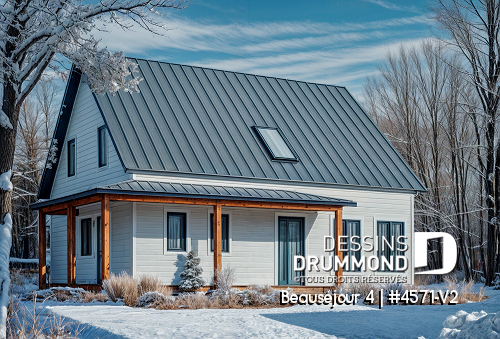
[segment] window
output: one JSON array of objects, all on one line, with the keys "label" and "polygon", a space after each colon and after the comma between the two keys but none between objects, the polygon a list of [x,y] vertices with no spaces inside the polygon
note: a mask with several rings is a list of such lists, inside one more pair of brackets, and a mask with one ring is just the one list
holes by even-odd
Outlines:
[{"label": "window", "polygon": [[81,256],[91,256],[92,254],[92,221],[91,217],[86,219],[82,219],[81,222],[81,230],[80,234],[81,242]]},{"label": "window", "polygon": [[[404,223],[400,222],[392,222],[379,221],[377,224],[378,248],[378,254],[380,265],[380,271],[390,271],[387,267],[382,268],[382,257],[386,258],[387,262],[390,262],[391,256],[393,259],[394,267],[396,267],[396,256],[404,256],[404,252],[400,250],[404,247],[398,243],[398,237],[405,235],[404,227]],[[401,267],[405,264],[400,261],[399,266]]]},{"label": "window", "polygon": [[98,128],[98,163],[99,167],[103,167],[107,165],[108,159],[108,151],[106,135],[106,126],[102,126]]},{"label": "window", "polygon": [[[225,214],[222,214],[222,247],[221,251],[224,252],[229,252],[229,215]],[[214,249],[214,218],[213,214],[210,214],[210,226],[211,248],[212,253]]]},{"label": "window", "polygon": [[181,213],[167,212],[167,251],[186,251],[186,213]]},{"label": "window", "polygon": [[68,177],[74,176],[76,172],[76,139],[72,139],[68,141],[67,146],[68,169]]},{"label": "window", "polygon": [[291,148],[282,134],[277,128],[267,127],[259,127],[255,126],[254,128],[259,138],[266,148],[273,160],[292,161],[298,161],[297,157]]},{"label": "window", "polygon": [[[343,255],[349,257],[350,267],[351,269],[351,258],[355,258],[358,263],[361,258],[361,250],[357,251],[353,251],[352,249],[360,248],[361,244],[361,233],[360,220],[343,220],[342,225],[343,227],[342,232],[342,236],[347,236],[347,239],[343,238],[346,243],[347,241],[347,246],[344,245],[342,249],[346,249],[349,251],[343,252]],[[352,272],[360,272],[360,268],[356,266]],[[354,245],[351,242],[353,236],[357,236],[356,240]],[[357,244],[360,244],[358,247]]]}]

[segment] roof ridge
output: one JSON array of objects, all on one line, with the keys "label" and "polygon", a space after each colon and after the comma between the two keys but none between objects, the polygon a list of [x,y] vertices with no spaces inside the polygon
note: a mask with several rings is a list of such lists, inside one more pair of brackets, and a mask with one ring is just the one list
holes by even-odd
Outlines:
[{"label": "roof ridge", "polygon": [[321,83],[315,82],[310,81],[298,80],[287,78],[271,76],[249,73],[238,71],[225,70],[216,68],[212,68],[203,66],[183,64],[179,63],[164,61],[158,60],[154,60],[142,58],[130,57],[126,57],[127,59],[132,60],[140,60],[148,62],[154,62],[164,64],[175,65],[183,67],[189,67],[215,71],[226,72],[257,77],[268,78],[288,81],[292,81],[300,83],[311,84],[316,85],[329,86],[339,88],[346,88],[345,86],[330,84]]}]

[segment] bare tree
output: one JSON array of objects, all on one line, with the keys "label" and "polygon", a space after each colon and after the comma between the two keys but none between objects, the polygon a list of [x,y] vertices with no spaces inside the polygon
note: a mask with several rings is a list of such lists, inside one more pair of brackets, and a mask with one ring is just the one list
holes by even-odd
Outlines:
[{"label": "bare tree", "polygon": [[23,103],[21,107],[19,123],[19,132],[17,136],[15,157],[14,162],[12,184],[13,182],[13,211],[12,215],[13,223],[13,231],[11,255],[15,257],[29,258],[34,256],[36,252],[37,234],[37,214],[29,209],[29,204],[35,202],[40,178],[40,175],[47,149],[45,133],[44,129],[46,120],[43,112],[43,106],[38,106],[28,97]]},{"label": "bare tree", "polygon": [[470,83],[476,91],[480,106],[472,113],[477,145],[477,164],[483,178],[483,182],[480,186],[482,198],[486,206],[486,225],[487,249],[485,258],[484,273],[487,285],[491,285],[493,281],[500,262],[499,244],[500,180],[500,151],[497,127],[500,87],[499,79],[500,71],[500,44],[499,40],[500,26],[500,0],[438,0],[433,7],[436,19],[446,34],[445,42],[462,55],[468,68],[464,72],[464,79]]},{"label": "bare tree", "polygon": [[118,52],[112,53],[105,48],[100,48],[97,40],[91,34],[93,29],[99,29],[98,23],[114,24],[126,30],[132,26],[127,23],[131,22],[149,31],[158,33],[157,28],[164,28],[155,18],[160,14],[160,10],[168,8],[180,8],[186,3],[182,0],[104,0],[94,3],[71,0],[3,0],[0,9],[0,176],[0,232],[3,236],[0,240],[0,336],[4,334],[10,281],[8,270],[8,261],[12,223],[12,193],[10,179],[14,158],[19,116],[24,101],[37,85],[48,66],[58,72],[58,65],[55,55],[60,54],[67,58],[86,76],[86,80],[94,92],[114,92],[120,89],[131,91],[137,90],[138,79],[132,75],[135,65]]},{"label": "bare tree", "polygon": [[54,125],[56,115],[55,114],[55,102],[57,94],[59,89],[54,82],[53,78],[49,78],[45,77],[47,78],[41,80],[35,88],[35,94],[37,103],[40,110],[41,110],[44,117],[44,123],[45,145],[46,149],[48,149],[52,137],[52,133]]},{"label": "bare tree", "polygon": [[[428,192],[418,195],[415,201],[416,207],[416,229],[420,231],[445,231],[453,234],[459,241],[460,267],[468,278],[472,278],[474,270],[479,270],[478,262],[473,259],[481,255],[482,243],[480,239],[481,228],[478,222],[482,213],[480,200],[475,192],[476,184],[481,181],[475,170],[475,149],[469,146],[475,139],[469,105],[463,103],[473,103],[474,98],[470,94],[470,88],[464,80],[458,57],[446,49],[444,44],[433,41],[427,41],[418,48],[405,49],[401,47],[399,51],[388,55],[386,62],[382,65],[379,77],[368,79],[365,88],[365,95],[368,111],[382,130],[390,139],[428,189]],[[442,249],[439,242],[433,242],[430,258],[431,269],[441,267]]]}]

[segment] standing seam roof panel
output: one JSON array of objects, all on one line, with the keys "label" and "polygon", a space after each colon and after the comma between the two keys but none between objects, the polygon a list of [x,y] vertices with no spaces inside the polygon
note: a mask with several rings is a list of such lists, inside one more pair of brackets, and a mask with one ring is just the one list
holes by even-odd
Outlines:
[{"label": "standing seam roof panel", "polygon": [[[95,95],[124,167],[133,170],[147,170],[240,177],[247,177],[393,188],[423,191],[424,187],[384,136],[346,90],[338,87],[196,67],[143,60],[139,60],[140,76],[144,79],[139,85],[140,93],[133,94],[122,91],[115,95]],[[256,125],[279,128],[299,158],[299,162],[272,161],[265,147],[251,128]],[[187,193],[187,189],[205,191],[203,187],[143,183],[150,191]],[[296,192],[289,197],[303,196]]]},{"label": "standing seam roof panel", "polygon": [[[344,99],[349,105],[352,109],[358,112],[358,116],[360,117],[364,116],[366,121],[365,125],[371,132],[372,137],[375,142],[380,146],[381,150],[383,150],[387,157],[389,157],[394,165],[397,166],[397,164],[402,162],[406,170],[409,170],[412,175],[410,176],[405,176],[402,170],[399,171],[400,177],[404,179],[409,185],[418,185],[419,182],[416,176],[411,170],[402,157],[393,147],[390,143],[388,139],[382,134],[383,138],[377,139],[375,136],[379,131],[375,124],[353,98],[349,92],[345,88],[337,89]],[[388,151],[392,148],[392,152]],[[394,176],[396,174],[391,172]]]},{"label": "standing seam roof panel", "polygon": [[374,179],[373,178],[372,184],[374,183],[378,186],[383,186],[379,178],[373,174],[372,168],[376,167],[376,165],[361,144],[362,140],[354,136],[361,135],[358,133],[354,133],[356,127],[349,123],[348,115],[330,94],[324,92],[326,86],[322,85],[313,85],[318,92],[317,95],[318,98],[325,108],[329,106],[334,112],[340,112],[336,114],[336,119],[332,119],[332,121],[341,133],[347,133],[353,137],[349,138],[345,138],[349,148],[357,160],[357,165],[361,170],[372,174]]},{"label": "standing seam roof panel", "polygon": [[194,96],[192,103],[195,111],[198,111],[195,106],[199,106],[200,115],[203,114],[204,125],[208,130],[206,131],[209,136],[211,132],[217,134],[217,138],[210,138],[214,143],[214,147],[218,152],[227,173],[231,175],[241,176],[243,175],[249,176],[247,171],[244,175],[241,171],[238,167],[237,162],[229,150],[228,144],[229,142],[228,137],[229,131],[225,131],[220,128],[225,126],[218,114],[217,110],[213,109],[211,101],[206,97],[206,93],[195,73],[193,72],[192,68],[186,67],[188,68],[183,68],[184,73],[191,86]]},{"label": "standing seam roof panel", "polygon": [[[213,137],[213,131],[206,128],[210,121],[205,119],[200,113],[201,108],[196,102],[196,93],[189,93],[192,88],[190,83],[186,78],[181,66],[173,65],[170,68],[175,77],[178,88],[176,94],[181,105],[184,113],[192,128],[193,134],[196,134],[199,141],[204,145],[205,151],[205,158],[201,159],[207,163],[210,163],[213,168],[213,173],[223,173],[230,176],[230,174],[220,153],[215,144],[216,137]],[[187,118],[189,113],[191,115],[191,119]]]},{"label": "standing seam roof panel", "polygon": [[[369,153],[376,153],[379,157],[383,157],[382,160],[385,165],[387,160],[382,149],[376,149],[376,141],[370,139],[371,133],[364,120],[357,114],[355,115],[345,115],[348,119],[346,123],[350,124],[354,129],[358,130],[359,134],[362,134],[365,138],[358,140],[364,152],[368,155],[368,150],[372,151]],[[388,185],[401,185],[401,183],[394,174],[386,171],[386,166],[377,166],[372,169],[373,172],[378,171]],[[327,91],[334,97],[336,102],[343,110],[352,109],[341,95],[338,89],[334,88],[333,90],[325,86],[322,90]],[[379,181],[380,185],[384,184],[380,179]],[[396,180],[395,182],[390,179]]]},{"label": "standing seam roof panel", "polygon": [[[353,169],[346,164],[346,154],[343,153],[344,149],[343,147],[333,148],[331,147],[328,149],[324,146],[329,144],[329,137],[333,137],[325,130],[327,128],[326,124],[318,122],[318,118],[314,114],[315,110],[312,102],[313,98],[308,98],[303,91],[303,90],[297,82],[286,81],[286,85],[292,90],[303,109],[307,114],[307,119],[304,118],[305,121],[309,121],[314,127],[317,133],[316,137],[318,142],[322,145],[323,150],[329,159],[335,166],[337,170],[342,176],[342,182],[355,182],[358,184],[364,180],[359,180],[353,173]],[[315,133],[313,127],[311,127],[311,133]],[[362,173],[358,172],[365,179]],[[332,177],[336,174],[331,173]],[[293,100],[292,96],[289,100]],[[319,119],[323,119],[320,116]]]},{"label": "standing seam roof panel", "polygon": [[[264,109],[263,110],[265,123],[260,126],[278,127],[281,131],[285,133],[285,136],[291,136],[292,133],[283,118],[279,113],[275,105],[269,97],[262,85],[262,81],[266,78],[261,76],[253,76],[247,75],[246,78],[259,102]],[[289,175],[292,180],[304,180],[309,181],[313,180],[313,176],[311,175],[310,170],[317,172],[317,168],[314,167],[309,170],[305,169],[301,165],[297,166],[292,166],[288,172],[284,162],[280,164]],[[301,161],[306,161],[310,160],[305,152],[303,152],[302,147],[297,147],[299,146],[298,142],[292,142],[291,146],[297,152],[299,152]]]},{"label": "standing seam roof panel", "polygon": [[[332,128],[326,119],[329,115],[326,109],[319,100],[308,84],[299,82],[295,84],[301,91],[302,95],[307,99],[311,106],[311,111],[310,109],[311,116],[316,116],[314,120],[318,119],[322,121],[316,123],[319,129],[322,125],[325,130],[324,133],[326,140],[330,141],[329,136],[335,139],[335,143],[339,146],[331,148],[332,152],[336,152],[339,158],[343,163],[352,177],[344,182],[347,183],[357,182],[357,184],[367,184],[369,181],[365,175],[372,176],[372,173],[365,173],[357,166],[355,161],[346,149],[346,141],[338,135],[339,131],[337,128]],[[307,96],[305,89],[311,94]],[[333,162],[336,159],[331,158]]]},{"label": "standing seam roof panel", "polygon": [[[267,95],[270,102],[272,102],[273,106],[276,110],[277,114],[281,117],[282,121],[287,128],[283,130],[279,125],[275,126],[278,127],[284,132],[285,136],[289,134],[285,132],[293,133],[297,139],[295,143],[290,141],[292,148],[302,150],[307,157],[302,161],[315,162],[314,172],[306,169],[307,174],[312,178],[318,178],[322,181],[327,181],[326,177],[327,177],[321,169],[322,160],[318,154],[316,147],[310,148],[310,144],[308,138],[304,132],[304,128],[300,127],[298,121],[301,115],[297,115],[294,120],[293,116],[285,104],[275,88],[277,80],[273,78],[266,77],[264,81],[261,82],[262,88]],[[311,152],[305,152],[305,149],[310,149]]]},{"label": "standing seam roof panel", "polygon": [[[178,167],[174,158],[167,146],[166,148],[167,143],[164,135],[161,131],[159,123],[162,119],[158,117],[157,110],[157,103],[151,91],[150,83],[154,84],[154,80],[147,80],[145,83],[141,91],[139,92],[141,105],[145,105],[142,109],[138,109],[139,112],[144,111],[144,120],[148,119],[147,125],[151,125],[151,128],[147,127],[151,140],[157,140],[162,142],[153,143],[153,147],[155,147],[157,154],[165,154],[167,157],[166,161],[162,161],[161,156],[160,158],[161,166],[166,170],[178,170]],[[150,74],[145,74],[140,62],[138,66],[139,71],[142,78],[150,77]],[[146,63],[146,70],[146,72],[150,69]],[[168,166],[165,164],[172,164],[173,166]]]},{"label": "standing seam roof panel", "polygon": [[[268,161],[263,161],[262,152],[258,144],[254,142],[252,132],[249,127],[256,124],[249,110],[237,90],[234,82],[228,77],[226,71],[220,75],[223,75],[229,85],[227,89],[224,87],[219,76],[213,72],[204,70],[204,74],[207,76],[207,80],[210,80],[209,75],[212,79],[211,84],[215,94],[220,101],[229,120],[233,121],[236,134],[240,140],[241,145],[245,145],[245,152],[240,151],[237,147],[234,151],[240,153],[242,157],[246,159],[249,167],[254,176],[264,175],[266,173],[275,172]],[[229,107],[233,110],[235,114],[231,114]],[[279,178],[277,174],[273,173],[275,178]],[[242,155],[247,154],[248,158]],[[231,91],[235,95],[230,95]]]}]

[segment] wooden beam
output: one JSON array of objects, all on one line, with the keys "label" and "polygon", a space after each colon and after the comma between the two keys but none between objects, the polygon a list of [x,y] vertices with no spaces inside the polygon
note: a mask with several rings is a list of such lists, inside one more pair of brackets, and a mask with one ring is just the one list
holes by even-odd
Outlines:
[{"label": "wooden beam", "polygon": [[110,254],[109,245],[110,244],[109,233],[110,226],[109,221],[110,199],[108,194],[103,194],[101,202],[101,245],[102,249],[101,262],[101,276],[102,280],[109,278],[110,266],[110,262],[109,258]]},{"label": "wooden beam", "polygon": [[[335,211],[335,223],[334,227],[335,241],[336,246],[335,247],[335,255],[336,257],[337,255],[342,262],[343,256],[343,252],[340,251],[340,247],[338,244],[340,243],[339,238],[342,234],[342,209],[338,209],[340,210]],[[340,266],[338,271],[335,271],[335,276],[337,277],[337,281],[338,283],[340,277],[343,275],[343,271],[341,267]],[[340,283],[337,284],[340,285]]]},{"label": "wooden beam", "polygon": [[213,205],[214,211],[214,223],[213,221],[214,228],[213,232],[214,236],[214,283],[216,286],[217,282],[216,275],[216,271],[222,269],[222,214],[221,209],[222,209],[220,204]]},{"label": "wooden beam", "polygon": [[[50,212],[50,215],[66,215],[67,213],[67,208],[65,208],[63,209],[58,211],[52,212]],[[44,214],[46,214],[45,212]]]},{"label": "wooden beam", "polygon": [[76,207],[92,203],[98,202],[102,199],[102,195],[93,195],[95,196],[84,197],[86,198],[77,199],[73,201],[62,203],[44,207],[39,210],[43,212],[43,213],[48,214],[66,214],[65,212],[63,213],[60,212],[67,210],[68,207]]},{"label": "wooden beam", "polygon": [[76,283],[76,248],[75,244],[76,228],[76,207],[67,207],[67,281],[70,285]]},{"label": "wooden beam", "polygon": [[113,194],[109,194],[110,200],[136,202],[168,203],[175,204],[204,205],[218,205],[232,207],[257,208],[274,209],[299,210],[320,211],[335,211],[343,207],[330,205],[316,204],[290,203],[268,202],[237,200],[210,199],[196,198],[168,197],[140,195]]},{"label": "wooden beam", "polygon": [[38,214],[38,248],[39,270],[39,289],[45,289],[47,281],[46,278],[46,215],[40,211]]}]

